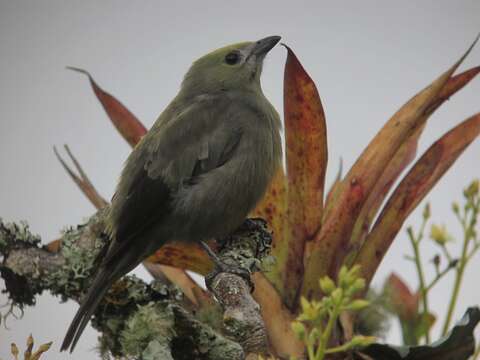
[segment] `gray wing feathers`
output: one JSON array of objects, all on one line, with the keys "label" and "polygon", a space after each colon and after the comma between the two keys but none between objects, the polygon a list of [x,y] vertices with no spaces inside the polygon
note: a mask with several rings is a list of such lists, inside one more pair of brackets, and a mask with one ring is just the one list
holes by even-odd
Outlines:
[{"label": "gray wing feathers", "polygon": [[[162,202],[170,202],[169,193],[175,194],[179,188],[196,176],[210,171],[225,162],[231,156],[241,137],[241,123],[237,118],[236,112],[230,109],[231,102],[219,99],[213,104],[206,101],[195,102],[181,112],[173,113],[166,111],[148,133],[128,159],[125,165],[117,191],[113,200],[109,218],[109,224],[113,237],[119,228],[142,228],[142,218],[145,222],[160,221],[160,215],[165,215],[165,207],[162,208]],[[129,208],[128,204],[142,204],[142,211],[148,210],[149,214],[145,214],[141,218],[127,214],[135,214],[136,209]],[[144,184],[150,184],[152,188],[147,190]],[[152,201],[150,208],[144,205]],[[132,220],[132,226],[124,223]],[[162,118],[166,116],[172,116],[167,120]],[[137,189],[142,186],[141,192]]]}]

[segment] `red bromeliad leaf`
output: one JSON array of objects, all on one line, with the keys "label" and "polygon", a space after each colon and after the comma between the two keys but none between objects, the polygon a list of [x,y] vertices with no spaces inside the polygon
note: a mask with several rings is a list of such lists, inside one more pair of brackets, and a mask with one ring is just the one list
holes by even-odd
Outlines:
[{"label": "red bromeliad leaf", "polygon": [[287,47],[288,53],[285,69],[284,82],[284,107],[287,169],[288,185],[288,203],[290,223],[295,227],[294,232],[298,241],[302,237],[311,238],[320,228],[323,206],[323,194],[326,168],[328,158],[326,125],[324,112],[318,92],[313,81],[306,72],[291,49]]},{"label": "red bromeliad leaf", "polygon": [[133,148],[147,131],[143,124],[119,101],[114,97],[99,87],[88,72],[82,69],[71,67],[67,68],[87,75],[93,90],[98,99],[101,103],[110,119],[119,132]]},{"label": "red bromeliad leaf", "polygon": [[426,116],[434,105],[437,98],[454,72],[469,53],[476,41],[467,51],[453,66],[430,85],[411,99],[389,120],[374,138],[350,170],[341,184],[338,199],[328,218],[326,218],[321,230],[315,238],[309,261],[307,261],[302,292],[305,296],[311,298],[321,297],[317,282],[320,277],[327,274],[334,278],[340,266],[351,249],[349,243],[355,223],[366,201],[391,160],[405,141],[411,137],[426,122]]},{"label": "red bromeliad leaf", "polygon": [[396,314],[397,314],[402,321],[415,321],[418,313],[418,307],[420,298],[418,293],[412,293],[406,283],[396,274],[392,273],[387,280],[384,286],[384,290],[389,309]]},{"label": "red bromeliad leaf", "polygon": [[320,227],[322,218],[324,182],[327,163],[327,143],[325,117],[320,98],[314,83],[304,69],[291,49],[286,46],[288,53],[285,67],[284,82],[284,112],[286,147],[287,179],[287,206],[288,218],[282,243],[274,247],[272,255],[276,257],[276,262],[270,277],[279,291],[282,295],[287,306],[292,306],[297,296],[303,277],[303,260],[305,245],[307,241],[312,239]]},{"label": "red bromeliad leaf", "polygon": [[375,185],[363,207],[361,212],[355,224],[350,243],[351,250],[345,262],[347,266],[351,266],[351,262],[357,254],[359,249],[363,243],[373,221],[380,207],[391,188],[406,167],[414,160],[417,150],[418,141],[423,131],[426,122],[433,112],[437,109],[454,94],[470,82],[480,71],[480,67],[475,67],[464,72],[449,79],[445,86],[434,101],[432,105],[425,115],[424,125],[418,128],[401,146],[387,166],[384,172]]},{"label": "red bromeliad leaf", "polygon": [[361,266],[361,271],[367,282],[370,282],[385,254],[407,217],[456,160],[465,149],[480,133],[480,112],[466,120],[451,130],[433,144],[415,164],[396,189],[386,204],[372,230],[368,235],[357,257],[355,262]]}]

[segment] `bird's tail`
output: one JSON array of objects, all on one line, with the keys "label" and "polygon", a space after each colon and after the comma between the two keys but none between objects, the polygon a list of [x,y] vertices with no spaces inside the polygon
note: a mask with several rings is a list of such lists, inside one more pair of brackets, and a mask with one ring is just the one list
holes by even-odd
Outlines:
[{"label": "bird's tail", "polygon": [[75,316],[66,334],[61,347],[61,352],[70,348],[70,352],[73,351],[81,335],[97,307],[112,284],[116,280],[111,272],[104,268],[103,267],[95,278],[91,286]]}]

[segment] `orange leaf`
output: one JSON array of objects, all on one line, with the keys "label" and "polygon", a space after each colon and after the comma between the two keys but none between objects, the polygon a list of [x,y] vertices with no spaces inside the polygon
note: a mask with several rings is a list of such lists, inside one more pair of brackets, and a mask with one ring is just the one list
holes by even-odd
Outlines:
[{"label": "orange leaf", "polygon": [[67,68],[87,75],[95,94],[105,110],[110,119],[119,132],[133,148],[147,131],[147,130],[139,120],[119,101],[114,97],[99,87],[88,72],[82,69],[71,67],[67,67]]},{"label": "orange leaf", "polygon": [[418,293],[412,293],[406,283],[396,274],[392,273],[387,280],[385,284],[385,288],[388,304],[395,313],[399,316],[402,321],[415,321],[417,317],[419,301],[420,298]]},{"label": "orange leaf", "polygon": [[[202,275],[208,274],[213,268],[213,264],[206,253],[198,244],[194,243],[171,242],[164,245],[152,255],[144,261],[166,265],[192,271]],[[214,243],[210,243],[211,248],[215,248]]]},{"label": "orange leaf", "polygon": [[47,251],[52,253],[56,253],[60,251],[61,245],[61,239],[57,239],[50,242],[44,246]]},{"label": "orange leaf", "polygon": [[424,125],[420,127],[404,142],[391,160],[366,201],[358,218],[355,225],[350,242],[351,250],[346,261],[347,266],[351,266],[351,260],[353,260],[362,244],[380,207],[391,188],[404,169],[414,160],[417,150],[418,141],[424,129],[426,122],[432,113],[454,94],[461,89],[473,79],[480,71],[480,67],[475,67],[450,78],[425,115]]},{"label": "orange leaf", "polygon": [[465,149],[480,133],[480,112],[466,120],[451,130],[433,144],[416,163],[401,182],[387,202],[372,230],[367,237],[365,243],[361,249],[355,262],[361,266],[362,272],[368,283],[371,280],[390,245],[408,216],[456,160]]},{"label": "orange leaf", "polygon": [[285,67],[284,82],[284,106],[288,192],[287,190],[288,226],[282,230],[286,232],[283,243],[274,249],[273,254],[276,258],[275,273],[281,278],[273,282],[282,295],[287,306],[291,306],[296,298],[302,281],[303,273],[303,258],[305,243],[314,237],[321,224],[323,205],[323,197],[325,173],[327,162],[327,146],[325,117],[319,95],[314,83],[304,69],[291,49],[287,47],[288,53]]},{"label": "orange leaf", "polygon": [[307,263],[302,294],[309,297],[316,297],[321,296],[317,283],[318,278],[326,274],[335,277],[338,270],[348,252],[352,250],[349,245],[354,225],[366,201],[391,160],[402,145],[409,138],[425,123],[428,113],[453,73],[469,53],[478,39],[456,63],[429,86],[411,99],[391,118],[377,134],[354,164],[340,185],[339,197],[328,218],[326,218],[321,230],[316,237],[310,258]]},{"label": "orange leaf", "polygon": [[252,295],[256,301],[260,306],[261,313],[263,318],[269,339],[269,343],[277,355],[283,358],[290,358],[291,356],[300,357],[304,354],[304,345],[295,335],[292,329],[291,324],[295,317],[285,306],[277,291],[265,277],[264,273],[257,272],[251,275],[255,286],[255,289]]}]

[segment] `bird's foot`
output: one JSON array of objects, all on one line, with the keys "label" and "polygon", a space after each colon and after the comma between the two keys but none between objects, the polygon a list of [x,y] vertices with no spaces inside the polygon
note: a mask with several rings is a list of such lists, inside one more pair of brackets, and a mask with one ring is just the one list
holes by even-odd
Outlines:
[{"label": "bird's foot", "polygon": [[261,218],[247,218],[235,231],[234,233],[223,238],[217,239],[217,243],[220,245],[220,249],[225,247],[235,238],[234,234],[242,233],[249,233],[253,235],[258,241],[259,247],[258,252],[261,253],[265,252],[269,250],[271,246],[272,237],[271,233],[268,228],[267,224],[265,220]]},{"label": "bird's foot", "polygon": [[211,289],[211,284],[215,277],[221,273],[228,273],[237,275],[244,279],[250,287],[252,293],[254,289],[254,285],[251,279],[251,272],[247,269],[241,266],[231,265],[224,262],[220,259],[206,243],[202,242],[200,243],[209,256],[213,262],[215,266],[212,272],[211,272],[205,276],[205,280],[207,288]]}]

